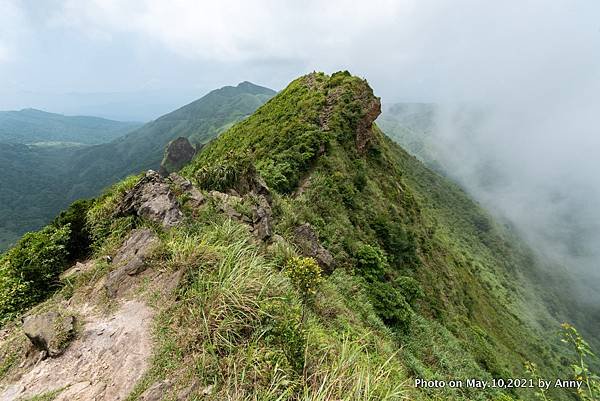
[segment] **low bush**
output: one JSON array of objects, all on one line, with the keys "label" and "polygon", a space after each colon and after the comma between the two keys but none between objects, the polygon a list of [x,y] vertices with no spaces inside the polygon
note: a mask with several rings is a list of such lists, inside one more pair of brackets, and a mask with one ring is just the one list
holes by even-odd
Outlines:
[{"label": "low bush", "polygon": [[70,237],[70,226],[67,224],[59,228],[48,226],[40,231],[25,234],[19,242],[0,259],[0,319],[5,320],[12,317],[47,296],[55,287],[59,274],[65,269],[68,259],[68,245]]}]

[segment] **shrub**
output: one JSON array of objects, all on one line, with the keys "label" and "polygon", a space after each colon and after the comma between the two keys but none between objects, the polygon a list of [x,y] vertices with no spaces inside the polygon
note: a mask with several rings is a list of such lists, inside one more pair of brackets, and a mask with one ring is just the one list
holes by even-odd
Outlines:
[{"label": "shrub", "polygon": [[374,308],[382,320],[388,325],[393,327],[397,327],[403,331],[407,330],[413,313],[410,306],[400,291],[388,282],[374,282],[368,285],[369,295]]},{"label": "shrub", "polygon": [[292,257],[286,265],[286,271],[294,287],[298,292],[304,304],[305,305],[313,301],[319,286],[322,282],[321,268],[313,258],[301,257]]},{"label": "shrub", "polygon": [[423,291],[418,281],[411,277],[406,276],[402,276],[396,280],[395,279],[395,284],[400,290],[408,304],[413,305],[415,300],[423,296]]},{"label": "shrub", "polygon": [[52,291],[54,283],[66,266],[68,258],[67,244],[69,240],[70,228],[68,224],[59,228],[48,226],[37,232],[28,233],[9,251],[0,259],[0,318],[6,319],[39,301]]},{"label": "shrub", "polygon": [[575,352],[576,358],[571,365],[571,368],[575,379],[583,383],[582,387],[577,389],[577,395],[582,400],[597,400],[600,395],[600,377],[590,371],[589,365],[587,359],[596,357],[589,345],[574,326],[566,323],[561,324],[562,332],[562,336],[561,341],[569,345]]},{"label": "shrub", "polygon": [[87,226],[87,213],[94,201],[90,200],[77,200],[68,207],[65,211],[61,212],[58,216],[52,223],[53,226],[58,228],[69,225],[70,229],[70,234],[66,246],[70,261],[76,260],[84,257],[88,255],[90,251],[91,240],[89,230]]},{"label": "shrub", "polygon": [[416,254],[416,242],[413,235],[403,229],[399,223],[395,222],[390,218],[379,215],[371,225],[371,228],[375,231],[385,250],[390,256],[391,262],[396,264],[405,263],[416,263],[417,259]]},{"label": "shrub", "polygon": [[386,270],[388,269],[388,264],[387,259],[383,251],[378,246],[363,245],[355,252],[356,264],[359,274],[361,275],[370,282],[381,281],[385,279]]}]

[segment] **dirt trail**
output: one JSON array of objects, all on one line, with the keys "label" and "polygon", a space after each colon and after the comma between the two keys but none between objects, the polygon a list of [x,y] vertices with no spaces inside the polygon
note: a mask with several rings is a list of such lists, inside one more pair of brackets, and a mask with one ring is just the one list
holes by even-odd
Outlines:
[{"label": "dirt trail", "polygon": [[115,401],[125,399],[145,372],[147,368],[152,351],[151,327],[154,311],[142,302],[132,300],[123,302],[116,312],[108,316],[101,316],[89,311],[77,311],[82,315],[83,325],[76,339],[60,357],[45,359],[33,367],[16,382],[6,387],[0,396],[0,401],[8,401],[25,399],[59,389],[63,389],[54,401]]}]

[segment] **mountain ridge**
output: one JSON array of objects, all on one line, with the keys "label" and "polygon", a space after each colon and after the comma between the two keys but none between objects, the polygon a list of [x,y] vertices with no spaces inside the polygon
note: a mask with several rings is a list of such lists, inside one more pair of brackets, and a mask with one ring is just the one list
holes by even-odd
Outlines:
[{"label": "mountain ridge", "polygon": [[[208,143],[181,173],[164,178],[152,171],[125,179],[94,200],[72,205],[50,227],[26,237],[0,261],[5,275],[0,275],[0,308],[7,318],[50,296],[29,315],[40,318],[47,311],[59,310],[67,320],[83,302],[111,313],[121,305],[139,301],[154,308],[154,342],[147,356],[147,367],[135,372],[141,380],[126,385],[128,400],[189,396],[213,399],[324,400],[336,399],[417,400],[535,400],[535,389],[414,387],[414,380],[454,380],[528,377],[526,366],[535,366],[540,377],[566,377],[568,370],[562,361],[569,356],[557,338],[546,336],[559,322],[524,271],[537,269],[532,253],[452,182],[430,170],[390,139],[373,122],[379,111],[379,101],[366,81],[345,71],[331,74],[313,73],[300,77],[245,118]],[[9,336],[0,346],[0,355],[17,352],[0,376],[0,383],[9,389],[28,386],[22,335]],[[37,269],[55,280],[73,263],[70,250],[90,248],[90,258],[62,276],[63,287],[55,293],[40,280],[25,281],[19,271]],[[81,351],[84,360],[95,360],[95,351],[85,347],[85,338],[76,333],[66,343],[65,360]],[[568,391],[550,389],[547,395],[564,401],[572,398]],[[47,389],[67,395],[72,390],[68,387]],[[40,364],[60,363],[60,357]],[[5,296],[16,287],[18,296]]]}]

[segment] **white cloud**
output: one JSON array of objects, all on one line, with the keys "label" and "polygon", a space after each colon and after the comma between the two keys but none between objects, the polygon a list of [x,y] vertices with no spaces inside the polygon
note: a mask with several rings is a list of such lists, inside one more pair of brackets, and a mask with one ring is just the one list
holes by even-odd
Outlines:
[{"label": "white cloud", "polygon": [[17,52],[19,42],[26,33],[26,23],[22,12],[16,0],[0,0],[0,63],[12,61],[19,56]]},{"label": "white cloud", "polygon": [[369,2],[308,0],[304,2],[267,0],[249,1],[205,1],[183,0],[164,1],[160,0],[96,0],[85,2],[74,0],[66,0],[52,19],[53,24],[70,26],[81,30],[92,38],[110,39],[114,33],[125,32],[139,35],[139,39],[158,42],[184,57],[223,61],[233,61],[310,58],[325,51],[346,49],[352,42],[375,31],[378,25],[388,26],[396,21],[398,16],[411,10],[414,5],[412,0],[400,2],[384,0],[373,0]]}]

